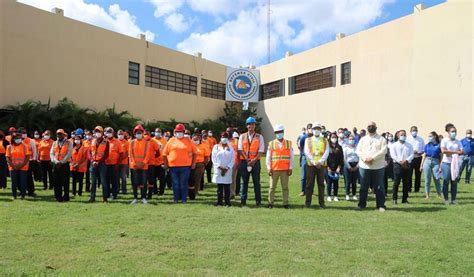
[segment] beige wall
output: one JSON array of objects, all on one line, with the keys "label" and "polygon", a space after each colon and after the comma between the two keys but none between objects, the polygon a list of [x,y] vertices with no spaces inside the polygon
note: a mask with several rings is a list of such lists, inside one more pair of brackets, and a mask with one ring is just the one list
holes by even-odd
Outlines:
[{"label": "beige wall", "polygon": [[[418,124],[421,135],[426,136],[430,130],[443,131],[445,123],[451,122],[458,126],[460,135],[473,126],[472,66],[473,22],[471,1],[451,1],[347,37],[261,67],[260,71],[262,84],[323,68],[336,65],[336,87],[271,99],[258,103],[258,114],[264,118],[264,136],[273,137],[271,126],[278,123],[285,124],[288,137],[295,140],[305,123],[319,121],[332,131],[341,126],[365,128],[369,120],[376,120],[380,131],[392,131]],[[352,73],[351,84],[340,86],[340,64],[351,60]],[[288,79],[285,86],[288,95]]]},{"label": "beige wall", "polygon": [[[225,101],[145,87],[145,65],[149,65],[225,83],[225,66],[200,58],[182,53],[141,40],[122,35],[9,0],[1,0],[0,5],[0,63],[2,71],[0,75],[0,102],[2,106],[32,99],[46,102],[50,96],[53,103],[67,96],[79,105],[101,109],[115,105],[118,110],[126,110],[146,120],[156,119],[163,120],[174,118],[179,121],[203,120],[221,115]],[[141,67],[140,86],[128,85],[128,61],[139,62]],[[198,95],[200,95],[200,82],[198,78]]]}]

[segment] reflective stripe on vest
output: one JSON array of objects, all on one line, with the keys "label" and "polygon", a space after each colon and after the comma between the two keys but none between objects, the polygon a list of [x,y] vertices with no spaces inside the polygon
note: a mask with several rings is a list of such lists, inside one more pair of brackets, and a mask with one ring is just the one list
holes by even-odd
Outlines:
[{"label": "reflective stripe on vest", "polygon": [[[306,147],[308,147],[308,149],[314,160],[317,161],[321,159],[326,149],[326,139],[321,137],[318,140],[318,145],[314,136],[307,139],[306,138],[307,143]],[[312,165],[310,160],[308,158],[307,163],[308,165]],[[326,164],[325,162],[324,165]]]},{"label": "reflective stripe on vest", "polygon": [[[102,140],[100,144],[98,146],[96,140],[94,140],[92,141],[91,150],[91,154],[93,158],[94,161],[98,161],[102,159],[105,155],[105,153],[107,142],[106,140]],[[102,149],[101,147],[102,145]]]},{"label": "reflective stripe on vest", "polygon": [[[248,158],[250,159],[254,159],[258,154],[258,152],[260,144],[260,135],[256,133],[255,133],[251,142],[250,144],[249,141],[248,133],[245,133],[243,137],[242,145],[242,149],[244,153],[246,153]],[[241,157],[242,161],[245,157]]]},{"label": "reflective stripe on vest", "polygon": [[271,159],[271,169],[274,170],[289,170],[290,166],[291,152],[291,142],[287,140],[284,140],[282,146],[281,150],[278,146],[278,142],[279,141],[275,140],[271,142],[270,143],[270,149],[272,150]]},{"label": "reflective stripe on vest", "polygon": [[141,156],[136,156],[135,153],[135,141],[137,140],[132,140],[131,145],[131,151],[132,149],[131,158],[132,156],[135,163],[138,161],[143,163],[147,153],[148,149],[149,142],[147,141],[145,141],[145,145],[143,155]]},{"label": "reflective stripe on vest", "polygon": [[21,164],[24,160],[26,156],[27,151],[27,147],[25,143],[22,142],[23,150],[23,157],[16,157],[16,158],[12,156],[12,151],[13,145],[8,145],[11,146],[7,148],[8,154],[10,157],[12,164],[15,165]]}]

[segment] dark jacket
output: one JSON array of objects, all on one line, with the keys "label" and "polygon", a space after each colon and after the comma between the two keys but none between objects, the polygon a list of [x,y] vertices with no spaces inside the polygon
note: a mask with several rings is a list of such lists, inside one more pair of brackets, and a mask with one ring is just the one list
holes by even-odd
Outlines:
[{"label": "dark jacket", "polygon": [[342,147],[337,144],[334,147],[331,142],[330,146],[328,159],[327,160],[327,164],[328,168],[334,171],[339,167],[340,167],[342,173],[342,169],[344,164],[344,159]]}]

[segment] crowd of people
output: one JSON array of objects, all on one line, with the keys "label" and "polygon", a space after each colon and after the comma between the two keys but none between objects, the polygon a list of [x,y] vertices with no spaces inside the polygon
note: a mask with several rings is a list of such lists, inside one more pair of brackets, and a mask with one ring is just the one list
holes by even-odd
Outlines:
[{"label": "crowd of people", "polygon": [[[278,183],[282,186],[283,207],[289,209],[289,179],[293,172],[295,156],[292,141],[285,137],[285,128],[280,123],[274,126],[274,137],[266,144],[262,135],[256,132],[256,119],[250,116],[246,121],[246,133],[230,127],[215,139],[212,131],[195,129],[191,132],[182,124],[177,124],[173,132],[163,132],[160,128],[150,131],[137,124],[132,132],[99,126],[91,130],[77,129],[68,134],[62,129],[56,130],[54,141],[50,129],[43,132],[35,131],[31,139],[26,129],[11,127],[7,136],[0,130],[0,188],[6,189],[8,175],[11,180],[12,200],[27,196],[35,197],[35,182],[42,182],[44,190],[54,189],[55,200],[66,203],[71,197],[81,196],[85,192],[89,193],[89,202],[95,202],[98,188],[102,188],[102,202],[117,200],[120,194],[127,194],[127,180],[130,174],[133,196],[132,205],[141,202],[146,205],[153,195],[163,195],[166,189],[172,189],[174,203],[182,203],[199,198],[199,193],[204,187],[204,179],[217,185],[217,206],[231,206],[231,199],[240,200],[240,206],[247,206],[250,175],[252,179],[256,205],[262,205],[261,183],[261,165],[266,166],[269,177],[268,208],[273,208]],[[301,169],[301,197],[305,197],[305,207],[311,207],[313,195],[317,195],[319,206],[324,209],[327,202],[339,201],[339,180],[344,179],[345,201],[355,200],[359,209],[366,208],[369,191],[375,193],[377,210],[384,212],[388,188],[388,179],[393,179],[392,200],[394,205],[398,204],[399,187],[402,183],[402,203],[408,204],[410,192],[419,192],[421,188],[421,176],[424,172],[424,192],[426,198],[430,198],[432,180],[435,185],[437,197],[444,200],[446,205],[457,204],[456,196],[458,183],[465,169],[465,183],[469,185],[474,153],[474,143],[471,130],[467,130],[465,138],[458,140],[456,127],[452,124],[445,125],[446,137],[431,131],[426,145],[416,126],[411,127],[408,133],[404,130],[379,134],[375,122],[370,122],[365,130],[340,128],[332,133],[318,122],[306,126],[296,142],[300,154],[299,159]],[[261,164],[260,160],[266,151],[265,161]],[[317,193],[313,192],[317,184]]]}]

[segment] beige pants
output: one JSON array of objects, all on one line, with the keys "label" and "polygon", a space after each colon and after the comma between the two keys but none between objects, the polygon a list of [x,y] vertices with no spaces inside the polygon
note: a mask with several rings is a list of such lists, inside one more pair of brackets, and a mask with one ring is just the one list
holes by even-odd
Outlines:
[{"label": "beige pants", "polygon": [[232,181],[230,189],[230,196],[233,197],[235,196],[236,186],[236,180],[239,167],[238,163],[237,165],[234,165],[232,171]]},{"label": "beige pants", "polygon": [[275,196],[275,192],[279,178],[281,181],[282,188],[283,194],[283,205],[288,205],[289,201],[288,202],[289,196],[289,191],[288,184],[289,180],[288,171],[284,170],[279,170],[281,171],[273,171],[272,176],[270,176],[270,178],[269,199],[268,197],[269,204],[273,204]]}]

